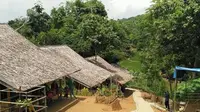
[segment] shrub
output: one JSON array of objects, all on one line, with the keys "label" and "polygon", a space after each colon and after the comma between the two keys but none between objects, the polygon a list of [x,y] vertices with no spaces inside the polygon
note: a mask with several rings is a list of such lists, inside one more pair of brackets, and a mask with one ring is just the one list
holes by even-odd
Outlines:
[{"label": "shrub", "polygon": [[122,91],[119,91],[117,94],[117,96],[121,98],[124,97],[124,93],[123,95]]},{"label": "shrub", "polygon": [[92,94],[89,90],[88,88],[84,88],[80,90],[80,91],[76,89],[75,88],[74,92],[76,95],[85,96],[92,96]]},{"label": "shrub", "polygon": [[112,88],[106,86],[102,86],[102,88],[97,88],[97,90],[96,94],[100,96],[110,96],[114,94],[118,91],[117,89],[117,85],[113,84],[112,83]]},{"label": "shrub", "polygon": [[182,83],[178,85],[178,89],[177,91],[178,95],[177,93],[177,98],[180,100],[185,100],[186,98],[187,97],[197,99],[195,98],[199,98],[199,97],[194,95],[193,93],[200,93],[200,78],[198,78],[196,79],[189,80],[186,82],[182,82]]},{"label": "shrub", "polygon": [[107,96],[111,96],[112,95],[111,90],[107,89],[104,91],[104,95]]},{"label": "shrub", "polygon": [[92,94],[89,90],[88,88],[83,88],[81,91],[81,95],[84,96],[91,96]]},{"label": "shrub", "polygon": [[31,105],[32,99],[30,98],[28,99],[21,100],[19,99],[15,102],[17,103],[21,103],[16,106],[18,106],[22,108],[23,107],[29,107]]},{"label": "shrub", "polygon": [[115,90],[117,89],[117,85],[116,84],[112,84],[111,88],[112,86],[112,88],[110,89]]},{"label": "shrub", "polygon": [[74,93],[75,95],[79,95],[79,93],[77,92],[79,92],[75,87],[74,89]]}]

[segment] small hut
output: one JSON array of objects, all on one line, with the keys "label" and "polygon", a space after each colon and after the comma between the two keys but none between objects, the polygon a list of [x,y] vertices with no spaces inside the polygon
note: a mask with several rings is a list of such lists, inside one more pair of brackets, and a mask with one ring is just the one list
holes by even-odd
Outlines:
[{"label": "small hut", "polygon": [[51,46],[41,47],[42,50],[51,52],[58,55],[71,60],[73,64],[74,64],[78,67],[82,69],[81,70],[75,73],[69,75],[70,77],[80,84],[88,88],[91,88],[101,84],[107,79],[114,76],[114,74],[108,71],[107,70],[95,65],[95,64],[90,63],[69,47],[65,45],[61,46]]},{"label": "small hut", "polygon": [[[17,106],[14,106],[21,103],[16,103],[15,99],[28,99],[29,97],[32,99],[33,107],[39,109],[36,111],[39,111],[46,108],[46,104],[43,102],[44,106],[35,103],[41,100],[46,98],[46,94],[44,86],[40,86],[46,83],[50,82],[76,72],[80,70],[79,68],[74,65],[71,61],[68,61],[60,56],[52,53],[53,52],[44,51],[30,42],[6,24],[0,24],[0,88],[0,110],[3,111],[2,105],[6,105],[7,109],[6,112],[10,111],[14,112],[17,109],[11,110]],[[42,90],[41,94],[37,96],[32,94],[34,92],[38,90]],[[27,107],[26,110],[27,112]]]},{"label": "small hut", "polygon": [[102,58],[99,56],[92,56],[94,57],[89,57],[85,59],[92,63],[101,67],[117,75],[114,77],[115,81],[116,81],[121,84],[123,85],[124,84],[131,80],[132,80],[133,76],[126,70],[116,66],[110,64]]}]

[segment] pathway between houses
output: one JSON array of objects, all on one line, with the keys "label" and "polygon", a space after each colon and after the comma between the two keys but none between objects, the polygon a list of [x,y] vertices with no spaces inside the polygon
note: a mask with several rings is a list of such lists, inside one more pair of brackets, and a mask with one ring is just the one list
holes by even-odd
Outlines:
[{"label": "pathway between houses", "polygon": [[126,89],[133,90],[134,91],[133,96],[133,98],[136,104],[136,110],[132,111],[133,112],[154,112],[153,109],[152,109],[150,104],[141,97],[141,92],[139,90],[130,88],[128,88]]}]

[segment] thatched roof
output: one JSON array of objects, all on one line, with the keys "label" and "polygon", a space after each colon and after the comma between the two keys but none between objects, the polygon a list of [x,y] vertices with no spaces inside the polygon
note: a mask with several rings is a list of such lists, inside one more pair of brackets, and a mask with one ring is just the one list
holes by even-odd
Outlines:
[{"label": "thatched roof", "polygon": [[116,74],[118,77],[114,77],[117,79],[115,80],[122,84],[124,84],[131,80],[133,77],[128,71],[118,67],[114,66],[110,64],[102,58],[100,56],[96,56],[96,58],[95,60],[95,56],[91,57],[86,58],[87,61],[88,59],[88,61],[97,65],[111,72]]},{"label": "thatched roof", "polygon": [[110,77],[113,76],[114,76],[114,74],[102,68],[91,63],[86,60],[73,50],[69,47],[67,46],[48,46],[44,47],[41,47],[41,49],[48,51],[50,51],[56,54],[58,54],[62,56],[68,58],[66,59],[71,59],[74,64],[78,67],[82,69],[81,70],[77,72],[70,75],[71,78],[87,87],[93,87],[99,84],[100,84]]},{"label": "thatched roof", "polygon": [[58,55],[56,55],[50,52],[41,50],[41,49],[30,42],[6,24],[0,24],[0,84],[11,88],[12,89],[21,90],[23,91],[40,85],[60,78],[69,74],[76,72],[79,68],[74,66],[71,61],[66,61],[65,59]]}]

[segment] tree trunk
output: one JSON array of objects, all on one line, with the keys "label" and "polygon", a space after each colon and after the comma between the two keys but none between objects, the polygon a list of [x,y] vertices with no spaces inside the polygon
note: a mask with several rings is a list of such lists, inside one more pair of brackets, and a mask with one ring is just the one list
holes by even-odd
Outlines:
[{"label": "tree trunk", "polygon": [[[173,96],[175,95],[173,95],[172,82],[174,81],[172,81],[170,76],[169,75],[168,82],[169,80],[170,92],[170,96],[173,100]],[[172,107],[174,107],[174,103],[172,103]]]},{"label": "tree trunk", "polygon": [[173,96],[173,92],[172,87],[172,83],[171,79],[167,80],[169,81],[170,87],[170,94],[172,98]]},{"label": "tree trunk", "polygon": [[[197,50],[196,56],[195,57],[194,68],[199,68],[200,66],[200,47],[198,47]],[[196,76],[196,73],[193,73],[192,79],[193,78],[197,77]]]}]

